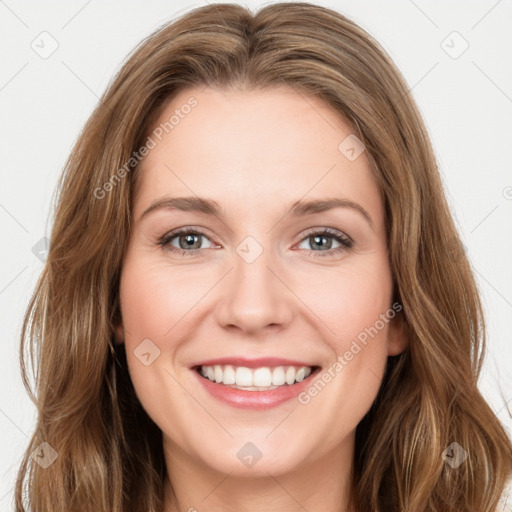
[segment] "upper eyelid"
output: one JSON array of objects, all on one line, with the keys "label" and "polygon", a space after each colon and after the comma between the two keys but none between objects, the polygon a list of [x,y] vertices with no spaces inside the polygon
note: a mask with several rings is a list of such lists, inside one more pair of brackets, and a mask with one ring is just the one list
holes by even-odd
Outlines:
[{"label": "upper eyelid", "polygon": [[334,228],[326,227],[321,227],[317,228],[310,228],[303,232],[301,240],[306,237],[310,236],[313,234],[318,233],[327,234],[332,237],[337,236],[348,239],[349,241],[354,242],[353,238],[343,231]]}]

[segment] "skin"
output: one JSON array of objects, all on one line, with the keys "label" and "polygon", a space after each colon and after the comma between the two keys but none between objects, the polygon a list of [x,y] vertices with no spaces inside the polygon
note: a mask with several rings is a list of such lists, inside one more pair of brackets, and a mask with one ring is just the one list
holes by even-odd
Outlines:
[{"label": "skin", "polygon": [[[188,366],[201,360],[226,356],[257,357],[272,356],[304,360],[328,369],[361,332],[373,325],[392,305],[392,279],[386,243],[383,203],[365,151],[352,162],[337,147],[354,130],[320,99],[297,94],[293,89],[282,87],[264,90],[194,88],[183,91],[165,107],[154,127],[165,121],[192,96],[199,102],[143,159],[140,180],[134,199],[132,233],[123,264],[120,289],[122,321],[117,330],[117,343],[125,343],[131,379],[143,407],[163,432],[163,447],[171,478],[166,483],[165,512],[214,510],[237,511],[346,511],[356,427],[374,401],[384,373],[387,357],[401,352],[408,346],[398,315],[376,334],[307,405],[294,399],[264,411],[242,410],[219,401],[204,390]],[[152,202],[163,197],[199,196],[217,201],[225,210],[225,217],[167,209],[156,210],[140,218]],[[365,208],[374,227],[354,208],[338,208],[302,217],[285,215],[295,200],[345,197]],[[158,244],[158,239],[176,228],[201,227],[205,236],[198,238],[196,255],[174,253]],[[354,247],[332,253],[341,244],[331,237],[320,248],[306,230],[331,228],[352,238]],[[249,234],[264,250],[256,260],[248,264],[235,250]],[[161,351],[150,365],[143,365],[133,351],[147,338]],[[263,454],[255,465],[246,468],[236,454],[249,441]],[[171,244],[178,249],[179,236]]]}]

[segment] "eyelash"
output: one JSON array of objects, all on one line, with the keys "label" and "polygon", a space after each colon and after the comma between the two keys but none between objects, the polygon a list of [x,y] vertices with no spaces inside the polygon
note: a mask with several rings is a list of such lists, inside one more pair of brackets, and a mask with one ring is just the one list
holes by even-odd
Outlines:
[{"label": "eyelash", "polygon": [[[328,235],[325,237],[334,239],[341,244],[339,247],[325,251],[316,251],[309,249],[312,257],[323,257],[332,256],[344,251],[349,250],[353,247],[354,243],[352,239],[343,233],[327,228],[321,230],[313,229],[306,232],[300,242],[303,242],[305,239],[321,235]],[[170,245],[171,240],[183,234],[199,235],[208,238],[201,228],[195,227],[188,227],[179,229],[164,235],[158,240],[157,244],[173,253],[182,253],[183,257],[186,254],[190,256],[195,255],[204,249],[197,249],[187,250],[179,249]]]}]

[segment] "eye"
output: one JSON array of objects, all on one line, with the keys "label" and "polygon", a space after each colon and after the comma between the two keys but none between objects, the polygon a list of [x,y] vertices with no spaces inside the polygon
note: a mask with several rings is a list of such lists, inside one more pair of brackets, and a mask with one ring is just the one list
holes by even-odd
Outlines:
[{"label": "eye", "polygon": [[[300,246],[305,242],[310,245],[311,249],[305,249],[315,253],[313,256],[318,257],[331,256],[338,253],[352,248],[354,244],[353,240],[343,233],[329,228],[325,228],[322,230],[318,230],[314,229],[307,232],[306,236],[301,243]],[[333,240],[340,245],[338,247],[332,248]],[[319,248],[321,250],[315,250]]]},{"label": "eye", "polygon": [[[325,228],[320,230],[316,229],[309,230],[299,246],[305,243],[309,244],[311,248],[306,250],[310,251],[314,257],[318,257],[331,256],[340,252],[351,249],[354,244],[353,240],[343,233],[329,228]],[[212,245],[208,248],[212,248],[214,245],[211,241],[199,227],[186,227],[167,233],[158,240],[158,244],[173,253],[181,253],[181,255],[194,255],[207,248],[203,246],[203,241],[208,240]],[[333,239],[339,246],[333,248]]]},{"label": "eye", "polygon": [[195,227],[193,228],[183,228],[164,235],[158,242],[158,244],[172,252],[192,255],[197,253],[201,250],[205,248],[202,243],[204,239],[209,240],[200,228]]}]

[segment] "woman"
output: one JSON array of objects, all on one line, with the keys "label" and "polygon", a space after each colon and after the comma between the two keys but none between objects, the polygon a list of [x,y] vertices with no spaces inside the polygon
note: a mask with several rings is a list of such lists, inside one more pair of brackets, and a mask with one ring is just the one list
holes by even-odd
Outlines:
[{"label": "woman", "polygon": [[402,76],[376,41],[355,24],[334,11],[302,2],[269,5],[254,15],[242,6],[213,4],[192,11],[148,37],[123,66],[84,128],[63,172],[47,263],[25,316],[21,352],[28,342],[38,370],[35,394],[30,390],[24,362],[21,375],[39,410],[38,424],[18,474],[16,510],[24,511],[23,482],[28,478],[27,505],[35,510],[126,511],[237,510],[380,511],[495,511],[512,468],[512,448],[502,426],[476,387],[485,347],[485,328],[478,291],[452,219],[424,124]]}]

